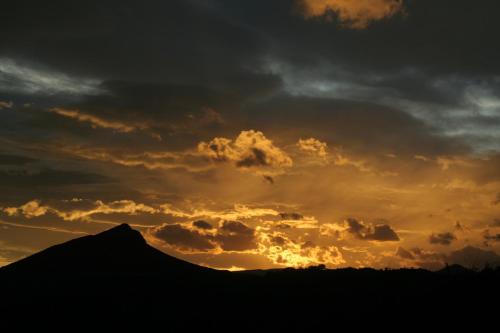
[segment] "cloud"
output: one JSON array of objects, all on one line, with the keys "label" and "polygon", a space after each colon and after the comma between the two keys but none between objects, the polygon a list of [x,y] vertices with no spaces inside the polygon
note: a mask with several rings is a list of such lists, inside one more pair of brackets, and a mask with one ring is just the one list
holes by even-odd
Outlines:
[{"label": "cloud", "polygon": [[192,223],[194,227],[199,228],[197,229],[208,230],[212,230],[214,227],[209,223],[203,220],[197,220]]},{"label": "cloud", "polygon": [[153,229],[150,233],[152,236],[178,251],[185,253],[209,253],[218,254],[224,252],[245,252],[257,249],[255,229],[249,227],[244,223],[237,221],[222,221],[220,225],[216,228],[208,228],[208,223],[204,221],[195,221],[192,225],[186,224],[165,224]]},{"label": "cloud", "polygon": [[20,215],[28,218],[39,217],[49,213],[55,214],[57,216],[66,221],[86,220],[97,214],[123,214],[134,215],[140,213],[144,213],[153,214],[160,213],[160,209],[140,203],[136,203],[131,200],[121,200],[105,203],[100,200],[93,201],[80,199],[75,199],[62,202],[57,205],[42,205],[40,200],[34,200],[30,201],[25,204],[18,207],[9,207],[3,208],[3,211],[10,216],[15,216]]},{"label": "cloud", "polygon": [[483,234],[483,238],[484,238],[486,242],[492,241],[493,242],[500,242],[500,234],[491,234],[489,230],[485,230]]},{"label": "cloud", "polygon": [[154,236],[169,245],[180,251],[191,252],[207,252],[215,250],[217,246],[211,238],[194,229],[189,229],[179,224],[172,224],[170,225],[164,225],[159,227],[154,230]]},{"label": "cloud", "polygon": [[472,246],[468,246],[460,250],[454,251],[446,258],[449,265],[450,264],[457,264],[465,267],[472,268],[481,269],[488,265],[492,266],[496,266],[500,265],[500,256],[492,251],[486,251]]},{"label": "cloud", "polygon": [[12,108],[14,104],[13,103],[12,101],[8,101],[10,102],[0,100],[0,110],[4,109],[8,109]]},{"label": "cloud", "polygon": [[39,217],[45,215],[49,211],[50,207],[41,205],[41,202],[38,200],[32,200],[23,205],[19,207],[9,207],[2,209],[6,214],[10,216],[22,215],[27,218]]},{"label": "cloud", "polygon": [[456,240],[456,236],[453,233],[449,232],[444,232],[446,233],[431,234],[429,237],[429,243],[434,244],[445,245],[449,245],[454,241]]},{"label": "cloud", "polygon": [[280,220],[278,221],[281,223],[277,224],[273,223],[273,226],[277,226],[280,228],[285,228],[306,229],[316,229],[319,227],[318,220],[313,216],[305,216],[299,213],[295,212],[283,212],[278,215]]},{"label": "cloud", "polygon": [[409,251],[405,249],[402,247],[398,247],[397,252],[396,250],[396,255],[404,259],[413,260],[415,259],[414,255]]},{"label": "cloud", "polygon": [[180,209],[168,203],[160,205],[160,209],[164,214],[168,214],[178,218],[197,219],[202,218],[206,218],[224,220],[237,220],[268,216],[275,216],[279,215],[279,212],[273,209],[267,208],[253,207],[241,204],[234,204],[231,208],[227,209],[214,210],[205,208],[189,207],[185,209]]},{"label": "cloud", "polygon": [[274,143],[265,136],[261,131],[249,130],[247,131],[242,131],[234,141],[223,137],[215,138],[209,142],[201,142],[198,146],[198,151],[215,162],[232,162],[238,168],[246,170],[253,170],[263,175],[267,173],[278,174],[282,173],[284,168],[290,168],[293,164],[292,159],[282,150],[274,145]]},{"label": "cloud", "polygon": [[116,150],[104,148],[87,147],[79,146],[55,146],[50,148],[51,150],[86,159],[113,163],[119,165],[127,167],[142,167],[148,170],[165,170],[180,169],[194,173],[203,172],[213,168],[213,166],[207,164],[205,158],[198,153],[189,150],[180,152],[162,151],[145,151],[138,153],[123,151],[123,149]]},{"label": "cloud", "polygon": [[0,90],[6,92],[12,93],[50,95],[54,94],[83,95],[101,94],[104,91],[99,87],[100,81],[92,78],[73,77],[61,72],[41,67],[45,66],[36,66],[30,63],[19,62],[7,57],[0,57]]},{"label": "cloud", "polygon": [[297,144],[298,148],[302,151],[312,155],[315,155],[321,158],[325,158],[328,154],[327,150],[328,146],[326,142],[322,142],[314,138],[310,138],[308,139],[299,139],[298,143]]},{"label": "cloud", "polygon": [[310,241],[302,242],[293,241],[286,234],[279,232],[270,233],[262,232],[259,235],[259,252],[267,257],[274,263],[282,266],[295,267],[307,267],[313,265],[323,264],[330,267],[337,267],[345,263],[343,256],[340,250],[335,245],[325,246],[319,246]]},{"label": "cloud", "polygon": [[296,221],[304,219],[304,216],[301,214],[293,212],[282,212],[284,213],[280,213],[279,215],[282,220],[291,220]]},{"label": "cloud", "polygon": [[143,129],[147,127],[144,125],[128,125],[124,123],[117,121],[111,121],[89,114],[82,112],[78,110],[73,110],[62,108],[51,108],[49,111],[58,115],[79,121],[80,122],[88,123],[94,128],[99,128],[112,129],[118,132],[127,133],[134,131],[138,129]]},{"label": "cloud", "polygon": [[255,234],[255,230],[249,227],[245,224],[241,222],[237,221],[224,221],[220,227],[218,232],[215,238],[219,244],[223,251],[246,251],[258,248],[257,247],[256,239]]},{"label": "cloud", "polygon": [[345,226],[344,230],[353,235],[358,239],[376,241],[380,242],[391,241],[399,241],[400,239],[396,232],[388,225],[382,224],[373,225],[364,223],[353,218],[349,218],[344,222]]},{"label": "cloud", "polygon": [[403,11],[403,1],[399,0],[299,0],[298,3],[303,12],[303,14],[306,18],[321,17],[325,17],[331,21],[333,13],[338,18],[343,26],[356,29],[365,29],[371,22],[389,18]]}]

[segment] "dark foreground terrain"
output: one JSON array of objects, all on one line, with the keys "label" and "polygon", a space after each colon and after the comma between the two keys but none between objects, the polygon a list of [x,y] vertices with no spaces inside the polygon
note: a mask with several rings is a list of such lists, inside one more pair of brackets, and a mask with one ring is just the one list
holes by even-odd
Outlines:
[{"label": "dark foreground terrain", "polygon": [[319,267],[233,273],[208,269],[173,258],[149,246],[138,233],[125,224],[95,236],[87,236],[56,246],[0,269],[1,298],[0,303],[0,325],[51,327],[73,331],[84,328],[106,328],[155,327],[155,331],[171,331],[180,332],[195,328],[206,331],[282,331],[286,329],[300,329],[308,331],[331,331],[340,324],[348,324],[351,328],[370,327],[375,330],[384,329],[406,330],[419,325],[432,329],[437,323],[455,325],[463,323],[490,324],[495,326],[500,292],[500,270],[470,271],[458,266],[451,266],[439,272],[431,272],[424,270],[394,270],[352,269],[326,270]]}]

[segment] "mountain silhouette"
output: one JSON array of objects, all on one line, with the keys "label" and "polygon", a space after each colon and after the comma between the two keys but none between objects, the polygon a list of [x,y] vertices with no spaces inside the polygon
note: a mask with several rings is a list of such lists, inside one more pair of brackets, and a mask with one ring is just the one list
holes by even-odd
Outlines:
[{"label": "mountain silhouette", "polygon": [[124,224],[96,235],[82,237],[52,247],[0,269],[0,323],[6,328],[6,323],[43,325],[51,331],[59,323],[64,330],[92,330],[105,327],[112,332],[133,326],[144,332],[147,324],[166,332],[203,331],[234,331],[236,327],[256,331],[270,331],[301,330],[309,332],[331,330],[333,324],[368,325],[372,328],[390,327],[397,320],[415,324],[415,319],[429,327],[440,321],[449,325],[448,318],[467,319],[477,324],[481,318],[496,318],[496,308],[489,305],[491,300],[500,300],[500,268],[476,271],[453,265],[435,273],[421,269],[405,269],[385,270],[344,268],[333,270],[320,266],[301,269],[275,269],[237,272],[219,271],[195,265],[168,255],[148,245],[139,232]]},{"label": "mountain silhouette", "polygon": [[61,274],[140,274],[163,273],[175,274],[198,273],[205,273],[213,270],[183,261],[168,255],[147,244],[145,240],[139,232],[133,229],[127,224],[123,224],[96,235],[91,235],[71,240],[62,244],[54,246],[9,265],[0,270],[7,273],[26,274],[56,273]]}]

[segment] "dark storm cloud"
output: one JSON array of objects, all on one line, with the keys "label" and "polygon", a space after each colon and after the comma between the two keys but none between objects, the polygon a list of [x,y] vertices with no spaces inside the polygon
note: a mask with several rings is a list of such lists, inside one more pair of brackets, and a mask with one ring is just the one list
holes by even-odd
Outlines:
[{"label": "dark storm cloud", "polygon": [[347,231],[352,234],[357,238],[364,240],[369,240],[382,242],[389,241],[399,241],[400,239],[396,232],[388,225],[383,224],[371,225],[366,224],[353,218],[349,218],[346,222],[348,227]]},{"label": "dark storm cloud", "polygon": [[[248,63],[260,47],[259,38],[247,29],[243,29],[238,23],[211,12],[208,7],[195,5],[190,1],[149,1],[146,5],[131,1],[109,1],[105,3],[94,1],[82,2],[77,4],[57,0],[48,5],[43,5],[36,1],[26,1],[19,3],[9,3],[3,8],[1,18],[1,53],[5,56],[38,61],[50,67],[59,69],[64,72],[104,79],[163,80],[167,77],[178,80],[193,80],[196,74],[198,80],[208,80],[216,74],[236,75],[234,69]],[[227,68],[232,69],[228,74]]]},{"label": "dark storm cloud", "polygon": [[[499,4],[494,1],[484,1],[479,4],[468,0],[431,0],[405,1],[405,15],[373,23],[366,29],[359,30],[339,29],[338,22],[326,22],[322,20],[303,20],[302,15],[292,15],[293,0],[279,0],[271,2],[264,0],[236,3],[229,0],[224,0],[220,10],[236,16],[242,21],[253,26],[257,26],[280,42],[281,57],[304,64],[323,59],[330,59],[335,62],[359,67],[359,71],[388,70],[399,68],[421,67],[433,72],[448,73],[464,72],[477,73],[489,73],[500,69],[497,59],[500,54],[500,48],[494,42],[499,26],[495,13],[499,10]],[[262,16],[262,11],[268,15]],[[481,49],[485,52],[475,52]]]},{"label": "dark storm cloud", "polygon": [[296,129],[295,136],[310,137],[318,136],[329,139],[328,142],[349,142],[349,148],[362,153],[371,153],[382,150],[391,150],[397,153],[414,155],[416,151],[424,155],[433,155],[463,153],[469,149],[465,143],[441,136],[438,130],[400,110],[371,103],[327,98],[297,97],[283,95],[248,107],[246,111],[254,127],[258,124],[264,131],[292,128]]},{"label": "dark storm cloud", "polygon": [[0,52],[3,56],[36,61],[64,72],[107,80],[196,83],[231,88],[235,85],[241,91],[259,89],[259,81],[253,81],[248,75],[257,72],[268,59],[289,64],[293,67],[310,68],[325,63],[339,67],[354,75],[353,80],[360,83],[400,91],[404,94],[422,94],[418,99],[435,100],[450,100],[448,93],[436,93],[436,82],[430,78],[460,73],[471,78],[498,73],[500,49],[494,42],[499,25],[495,15],[499,8],[498,3],[491,1],[476,3],[466,0],[422,0],[405,2],[405,15],[373,23],[367,29],[355,30],[341,28],[335,21],[307,20],[295,11],[296,0],[220,1],[206,2],[182,1],[150,1],[147,6],[131,1],[109,1],[104,4],[96,1],[74,4],[56,0],[48,7],[35,1],[11,2],[5,5],[0,22],[2,29]]},{"label": "dark storm cloud", "polygon": [[429,236],[429,242],[430,244],[449,245],[454,241],[456,240],[456,236],[452,233],[450,232],[447,232],[443,233],[433,234]]},{"label": "dark storm cloud", "polygon": [[[193,120],[203,116],[201,110],[208,107],[226,116],[235,118],[238,125],[256,124],[273,127],[296,126],[334,133],[333,139],[352,141],[354,145],[368,149],[382,145],[401,150],[413,147],[421,153],[439,154],[462,152],[468,149],[463,142],[446,140],[438,136],[439,128],[432,128],[400,111],[365,102],[359,103],[338,100],[293,98],[287,95],[239,114],[239,109],[249,101],[260,100],[281,89],[281,76],[288,76],[287,72],[270,70],[269,63],[287,63],[293,73],[298,68],[307,72],[302,81],[328,80],[332,83],[345,82],[349,91],[362,87],[361,95],[345,97],[378,102],[388,96],[456,105],[468,83],[486,81],[477,79],[438,80],[443,76],[459,73],[474,76],[496,72],[498,47],[487,42],[498,24],[495,20],[488,20],[498,5],[489,2],[478,6],[466,1],[409,1],[405,6],[407,15],[373,23],[369,28],[355,31],[339,27],[335,22],[306,20],[295,12],[295,1],[289,0],[235,2],[216,0],[204,3],[192,1],[152,1],[146,6],[131,1],[89,2],[76,5],[57,0],[48,7],[35,2],[6,4],[0,23],[9,34],[0,35],[0,56],[18,59],[19,65],[42,66],[48,73],[52,69],[71,75],[93,77],[99,80],[101,93],[73,102],[64,101],[52,106],[71,107],[112,120],[147,123],[153,133],[167,135],[178,132],[167,141],[170,147],[188,146],[201,138],[193,134]],[[252,161],[246,160],[240,163],[259,163],[258,152]],[[482,52],[472,52],[476,43],[480,43]],[[321,69],[315,72],[306,70],[317,67]],[[330,68],[344,68],[340,72]]]}]

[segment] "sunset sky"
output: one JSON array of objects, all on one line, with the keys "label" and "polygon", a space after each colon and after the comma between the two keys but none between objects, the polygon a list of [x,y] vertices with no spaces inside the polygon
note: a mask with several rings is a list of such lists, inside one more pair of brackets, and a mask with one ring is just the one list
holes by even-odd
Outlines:
[{"label": "sunset sky", "polygon": [[420,267],[439,270],[446,263],[477,267],[500,260],[500,46],[498,42],[500,2],[490,0],[306,0],[30,1],[5,1],[0,14],[0,267],[57,243],[127,223],[141,232],[150,244],[167,253],[201,265],[230,270],[308,266],[322,264],[328,267]]}]

